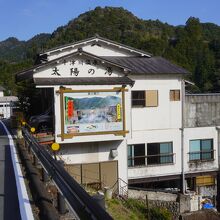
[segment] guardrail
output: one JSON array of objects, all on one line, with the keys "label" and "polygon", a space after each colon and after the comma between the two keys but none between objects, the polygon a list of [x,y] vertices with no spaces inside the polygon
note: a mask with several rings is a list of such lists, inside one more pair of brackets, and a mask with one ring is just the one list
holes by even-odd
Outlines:
[{"label": "guardrail", "polygon": [[103,219],[107,220],[111,220],[113,219],[85,190],[75,181],[59,162],[53,159],[53,158],[47,150],[37,142],[37,140],[29,133],[27,129],[23,127],[22,130],[23,136],[26,142],[32,150],[35,155],[38,159],[44,169],[54,182],[60,192],[64,197],[67,203],[78,219],[86,219],[103,220]]},{"label": "guardrail", "polygon": [[174,153],[160,153],[162,154],[149,155],[139,156],[135,156],[131,157],[130,155],[128,158],[128,165],[129,167],[144,166],[157,165],[170,164],[174,164],[176,159],[176,154]]}]

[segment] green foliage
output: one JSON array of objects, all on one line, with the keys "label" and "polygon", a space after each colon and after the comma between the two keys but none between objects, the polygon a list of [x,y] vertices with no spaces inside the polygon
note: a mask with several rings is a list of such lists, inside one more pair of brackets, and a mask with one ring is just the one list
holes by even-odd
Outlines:
[{"label": "green foliage", "polygon": [[194,91],[201,92],[215,92],[220,91],[220,26],[210,23],[200,23],[199,18],[190,17],[186,22],[186,26],[179,26],[175,27],[159,21],[145,20],[139,19],[130,12],[122,8],[106,7],[104,8],[98,7],[93,10],[82,14],[77,18],[70,21],[67,25],[59,27],[51,34],[39,34],[26,42],[17,40],[16,38],[10,38],[0,43],[0,78],[0,84],[6,87],[7,91],[15,94],[17,88],[14,82],[14,73],[26,68],[32,64],[37,55],[40,51],[68,43],[84,39],[98,34],[103,37],[140,49],[144,50],[157,56],[162,56],[188,70],[192,73],[186,78],[196,83]]},{"label": "green foliage", "polygon": [[123,203],[125,207],[127,207],[129,209],[133,210],[134,213],[139,213],[141,214],[143,219],[146,219],[147,217],[147,213],[148,211],[146,206],[144,202],[140,200],[133,199],[129,199],[125,201],[123,202],[125,203]]},{"label": "green foliage", "polygon": [[0,85],[2,85],[6,90],[6,95],[16,95],[17,93],[17,86],[15,83],[15,73],[32,66],[33,65],[33,61],[31,60],[26,60],[21,62],[15,63],[11,63],[7,61],[4,61],[0,60]]},{"label": "green foliage", "polygon": [[146,205],[143,201],[134,199],[130,199],[123,201],[115,199],[113,199],[107,201],[107,209],[114,219],[121,220],[133,219],[134,220],[139,220],[143,219],[144,220],[150,218],[148,219],[155,220],[170,220],[172,219],[172,215],[167,209],[163,208],[150,208],[149,211],[149,216],[148,214],[148,210]]},{"label": "green foliage", "polygon": [[30,81],[23,81],[19,83],[17,83],[17,89],[19,102],[18,105],[19,109],[24,113],[25,117],[29,117],[31,115],[35,115],[39,113],[39,109],[42,107],[38,104],[41,103],[41,94],[39,89],[37,90],[35,89],[35,85]]},{"label": "green foliage", "polygon": [[150,219],[153,220],[172,220],[172,215],[167,209],[163,208],[159,209],[160,208],[151,208],[150,211]]},{"label": "green foliage", "polygon": [[33,59],[36,55],[36,53],[38,53],[46,47],[45,43],[49,40],[50,34],[40,34],[38,35],[37,35],[31,39],[25,42],[26,41],[19,41],[18,39],[11,37],[7,39],[4,41],[0,42],[0,59],[11,62],[20,62],[29,59]]}]

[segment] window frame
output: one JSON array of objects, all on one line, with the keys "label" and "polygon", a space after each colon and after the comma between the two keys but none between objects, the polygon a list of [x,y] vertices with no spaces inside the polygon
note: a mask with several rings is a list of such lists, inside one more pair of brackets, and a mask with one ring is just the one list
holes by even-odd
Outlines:
[{"label": "window frame", "polygon": [[181,96],[180,89],[171,89],[170,92],[170,101],[180,101],[181,100]]},{"label": "window frame", "polygon": [[[135,91],[131,91],[131,106],[134,107],[145,107],[146,97],[145,90],[133,90]],[[145,97],[141,98],[133,98],[133,95],[136,93],[143,93],[143,96]],[[135,100],[136,102],[139,101],[144,103],[139,104],[141,103],[135,104],[134,105]]]},{"label": "window frame", "polygon": [[158,98],[158,90],[146,90],[145,93],[145,107],[158,107],[158,101],[159,103]]},{"label": "window frame", "polygon": [[[128,155],[128,167],[133,167],[146,166],[146,159],[145,161],[146,155],[146,144],[144,143],[141,143],[137,144],[131,144],[127,146],[128,152],[127,157]],[[144,154],[142,155],[135,155],[135,146],[138,147],[136,146],[140,146],[143,145],[144,150]]]},{"label": "window frame", "polygon": [[[135,90],[131,91],[131,106],[134,107],[158,107],[159,103],[159,94],[158,90],[150,89],[148,90]],[[134,99],[135,93],[142,93],[142,95],[139,95],[143,98],[136,97]],[[141,103],[136,103],[134,102],[139,102]]]},{"label": "window frame", "polygon": [[[147,166],[148,165],[161,165],[174,164],[174,159],[173,146],[173,142],[171,141],[169,142],[163,142],[147,143]],[[150,154],[149,156],[149,149],[148,147],[151,145],[157,145],[160,147],[158,148],[160,152],[157,154]],[[161,145],[164,144],[170,144],[171,150],[170,152],[165,153],[161,153]],[[155,162],[150,161],[150,157],[155,158],[156,158],[157,161]],[[165,159],[167,156],[168,160],[166,162],[166,160],[162,162],[162,159]]]},{"label": "window frame", "polygon": [[[209,138],[205,139],[195,139],[189,140],[189,162],[193,162],[202,161],[200,162],[207,161],[213,161],[214,159],[214,142],[213,138]],[[194,141],[199,141],[199,151],[191,151],[191,143]],[[202,143],[206,141],[211,141],[211,148],[208,150],[203,150],[202,147]],[[193,158],[193,155],[198,155],[198,158]],[[209,155],[210,153],[210,158],[206,158],[208,157],[203,155]]]}]

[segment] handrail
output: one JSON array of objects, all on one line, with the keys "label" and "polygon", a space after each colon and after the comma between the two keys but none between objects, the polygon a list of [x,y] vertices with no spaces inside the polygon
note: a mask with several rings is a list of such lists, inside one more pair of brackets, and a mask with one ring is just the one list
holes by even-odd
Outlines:
[{"label": "handrail", "polygon": [[[129,167],[133,167],[141,165],[147,166],[150,165],[169,164],[171,164],[175,163],[176,155],[176,153],[163,153],[159,154],[151,155],[135,156],[128,156],[128,161],[131,161],[132,163],[136,160],[140,159],[144,160],[141,162],[144,164],[130,165],[129,166]],[[170,159],[166,161],[164,160],[163,162],[159,163],[149,163],[148,160],[151,159],[155,159],[153,158],[162,159],[167,159],[165,158]],[[147,161],[145,160],[146,158],[147,160]]]},{"label": "handrail", "polygon": [[28,132],[26,128],[22,128],[23,135],[25,139],[29,144],[35,155],[38,159],[45,170],[52,179],[70,207],[79,219],[88,219],[101,220],[103,219],[108,220],[112,220],[112,218],[105,210],[101,208],[89,194],[75,181],[59,162],[53,159],[51,155],[47,152],[45,148],[41,146],[33,136]]},{"label": "handrail", "polygon": [[[211,149],[210,150],[206,150],[196,151],[189,152],[187,153],[189,157],[188,160],[189,158],[189,162],[204,161],[212,161],[214,160],[216,155],[215,154],[215,150]],[[209,155],[209,157],[206,156]]]},{"label": "handrail", "polygon": [[[119,194],[119,195],[128,197],[128,190],[127,189],[124,189],[128,187],[128,184],[127,184],[128,183],[123,180],[124,179],[118,178],[117,181],[114,183],[114,185],[111,187],[112,192],[115,193],[115,191],[118,191],[117,194]],[[124,184],[124,186],[121,186],[121,182]],[[115,186],[117,186],[117,188],[115,189]],[[113,191],[115,189],[115,191]]]},{"label": "handrail", "polygon": [[150,155],[136,156],[129,156],[128,159],[145,158],[152,157],[159,157],[172,156],[176,154],[174,153],[162,153],[160,154]]}]

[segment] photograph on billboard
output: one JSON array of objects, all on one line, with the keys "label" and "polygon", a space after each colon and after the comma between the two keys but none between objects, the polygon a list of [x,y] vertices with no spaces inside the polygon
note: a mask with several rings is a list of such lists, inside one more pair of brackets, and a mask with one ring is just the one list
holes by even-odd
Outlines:
[{"label": "photograph on billboard", "polygon": [[107,92],[78,92],[64,93],[64,133],[67,134],[87,133],[98,132],[110,132],[121,131],[123,130],[122,103],[122,91],[109,91]]}]

